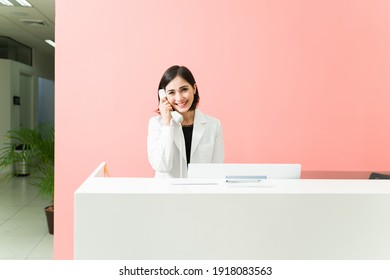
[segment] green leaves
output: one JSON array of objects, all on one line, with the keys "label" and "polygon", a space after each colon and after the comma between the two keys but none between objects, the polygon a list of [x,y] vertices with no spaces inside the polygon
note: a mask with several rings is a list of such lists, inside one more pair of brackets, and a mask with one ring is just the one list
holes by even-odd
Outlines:
[{"label": "green leaves", "polygon": [[53,202],[54,196],[54,126],[50,123],[44,123],[33,129],[22,128],[19,130],[12,130],[7,132],[3,146],[0,150],[0,168],[4,168],[11,165],[15,162],[22,161],[26,162],[30,166],[31,174],[32,184],[38,188],[39,192],[42,196],[51,199]]}]

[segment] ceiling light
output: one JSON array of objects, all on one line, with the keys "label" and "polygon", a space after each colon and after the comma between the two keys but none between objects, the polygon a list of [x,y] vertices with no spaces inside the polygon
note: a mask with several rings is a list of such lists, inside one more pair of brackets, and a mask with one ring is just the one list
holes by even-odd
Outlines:
[{"label": "ceiling light", "polygon": [[53,47],[55,47],[55,42],[49,39],[48,39],[44,41]]},{"label": "ceiling light", "polygon": [[7,6],[13,6],[32,7],[32,5],[26,0],[0,0],[0,4]]},{"label": "ceiling light", "polygon": [[0,0],[0,2],[2,5],[9,6],[13,6],[13,5],[10,1],[6,0]]},{"label": "ceiling light", "polygon": [[28,1],[24,0],[16,0],[21,6],[28,7],[32,7],[32,6]]}]

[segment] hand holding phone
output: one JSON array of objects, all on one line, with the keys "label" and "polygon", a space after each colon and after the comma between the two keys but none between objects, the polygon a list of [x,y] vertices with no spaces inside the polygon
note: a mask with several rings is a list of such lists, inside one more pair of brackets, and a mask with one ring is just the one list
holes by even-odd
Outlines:
[{"label": "hand holding phone", "polygon": [[[171,116],[174,121],[179,124],[183,121],[183,116],[179,113],[176,111],[171,111]],[[165,99],[167,98],[166,93],[164,89],[160,89],[158,92],[160,99],[160,101]]]}]

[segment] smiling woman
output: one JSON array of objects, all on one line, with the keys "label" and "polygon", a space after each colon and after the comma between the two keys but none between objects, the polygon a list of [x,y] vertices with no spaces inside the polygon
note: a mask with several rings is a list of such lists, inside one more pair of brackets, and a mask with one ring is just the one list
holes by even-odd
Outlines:
[{"label": "smiling woman", "polygon": [[[166,97],[162,97],[158,96],[159,104],[158,110],[159,116],[151,118],[149,122],[148,139],[148,156],[150,164],[155,171],[155,177],[187,177],[187,167],[190,162],[197,163],[220,163],[224,161],[224,146],[220,121],[201,112],[197,107],[199,100],[199,91],[194,77],[189,69],[183,66],[171,66],[162,76],[159,86],[159,90],[164,90],[168,93]],[[183,120],[179,123],[174,121],[171,114],[174,110],[183,116]]]}]

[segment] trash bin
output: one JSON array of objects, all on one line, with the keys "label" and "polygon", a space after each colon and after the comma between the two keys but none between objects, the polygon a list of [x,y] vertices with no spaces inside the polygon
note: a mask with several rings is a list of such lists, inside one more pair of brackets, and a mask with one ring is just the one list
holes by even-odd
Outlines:
[{"label": "trash bin", "polygon": [[14,174],[17,176],[28,176],[30,173],[30,169],[28,160],[29,158],[30,149],[29,145],[25,144],[20,144],[15,146],[14,168]]}]

